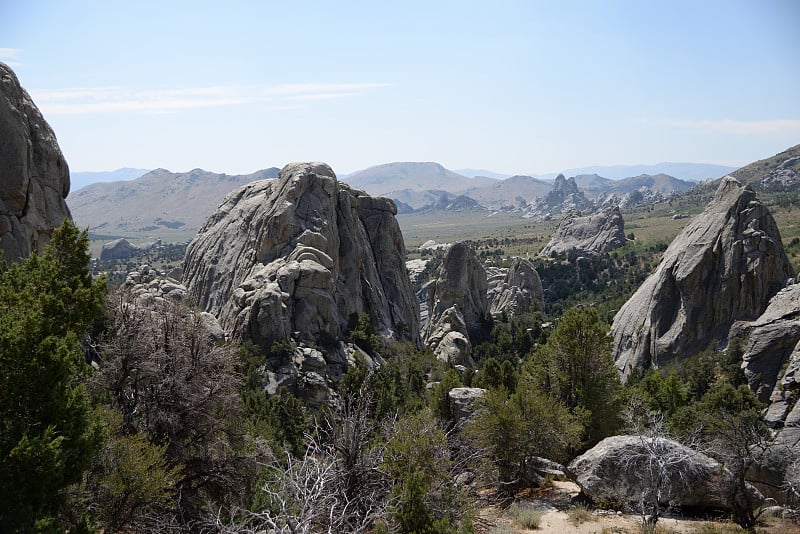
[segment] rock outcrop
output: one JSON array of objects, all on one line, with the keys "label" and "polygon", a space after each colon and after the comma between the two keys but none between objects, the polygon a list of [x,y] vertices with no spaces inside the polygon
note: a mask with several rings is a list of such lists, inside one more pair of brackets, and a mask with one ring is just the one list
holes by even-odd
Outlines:
[{"label": "rock outcrop", "polygon": [[472,418],[479,406],[479,402],[485,394],[486,390],[482,388],[461,387],[451,389],[448,393],[448,397],[453,420],[457,424],[464,424]]},{"label": "rock outcrop", "polygon": [[[728,505],[722,492],[731,474],[714,459],[671,440],[638,436],[622,435],[607,438],[569,464],[568,469],[585,495],[596,501],[637,503],[643,494],[655,497],[657,473],[650,472],[659,464],[667,465],[665,474],[668,481],[659,489],[660,504],[700,508],[727,509]],[[763,498],[758,491],[750,487],[751,497],[755,503],[763,502]]]},{"label": "rock outcrop", "polygon": [[624,231],[624,221],[618,206],[611,206],[591,215],[584,216],[578,211],[570,211],[560,222],[555,233],[548,244],[541,250],[540,255],[548,256],[552,254],[563,255],[596,255],[611,251],[625,245],[627,241]]},{"label": "rock outcrop", "polygon": [[553,214],[567,213],[574,210],[581,211],[592,210],[593,204],[578,187],[573,177],[565,178],[563,174],[559,174],[555,179],[553,187],[544,198],[538,198],[533,205],[528,207],[526,217],[534,217],[547,216]]},{"label": "rock outcrop", "polygon": [[140,250],[138,246],[131,244],[126,238],[120,238],[104,244],[103,245],[101,250],[100,261],[109,261],[129,258],[137,254]]},{"label": "rock outcrop", "polygon": [[59,147],[54,133],[28,94],[21,86],[15,74],[7,65],[0,63],[0,241],[3,257],[9,263],[28,256],[33,251],[41,252],[48,241],[54,229],[71,216],[65,201],[70,189],[69,169]]},{"label": "rock outcrop", "polygon": [[526,259],[516,258],[510,268],[490,267],[486,269],[488,288],[487,296],[492,316],[498,317],[505,313],[509,318],[537,310],[542,310],[544,305],[544,295],[541,280],[532,263]]},{"label": "rock outcrop", "polygon": [[457,364],[471,364],[470,355],[472,344],[485,335],[489,317],[487,294],[488,289],[486,272],[473,249],[463,243],[455,243],[448,250],[439,269],[437,279],[433,281],[428,289],[427,300],[428,320],[423,331],[423,340],[439,358]]},{"label": "rock outcrop", "polygon": [[702,213],[694,218],[666,250],[656,270],[616,314],[611,328],[615,339],[614,359],[625,377],[634,368],[657,367],[677,357],[688,356],[716,341],[723,343],[728,339],[729,330],[735,321],[752,321],[763,313],[769,301],[793,275],[793,270],[784,250],[776,223],[766,206],[760,203],[751,189],[728,177],[720,185],[713,200]]},{"label": "rock outcrop", "polygon": [[279,179],[256,181],[229,194],[188,247],[184,263],[184,281],[191,296],[201,309],[217,316],[222,326],[236,339],[248,339],[267,349],[276,340],[289,338],[309,344],[343,337],[351,314],[367,314],[378,332],[388,338],[418,340],[419,319],[415,297],[406,271],[403,238],[396,220],[394,204],[390,199],[369,196],[338,181],[330,167],[321,163],[293,163],[282,168]]}]

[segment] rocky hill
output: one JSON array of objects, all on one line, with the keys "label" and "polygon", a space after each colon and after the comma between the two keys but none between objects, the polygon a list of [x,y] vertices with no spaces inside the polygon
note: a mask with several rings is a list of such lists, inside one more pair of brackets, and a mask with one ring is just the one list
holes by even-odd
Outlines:
[{"label": "rocky hill", "polygon": [[164,169],[156,169],[134,180],[92,184],[70,195],[68,203],[77,224],[93,232],[115,235],[128,235],[133,232],[153,232],[163,228],[180,228],[192,232],[196,232],[229,192],[255,180],[275,178],[278,174],[278,168],[270,168],[246,175],[230,175],[214,173],[198,169],[182,173],[174,173]]},{"label": "rocky hill", "polygon": [[798,191],[800,187],[800,145],[796,145],[772,157],[752,163],[732,173],[734,177],[742,183],[751,184],[756,191],[773,192]]},{"label": "rocky hill", "polygon": [[627,241],[624,230],[624,220],[617,206],[606,208],[592,215],[582,216],[580,212],[573,211],[564,216],[550,241],[539,253],[544,256],[557,255],[595,255],[604,253],[624,246]]},{"label": "rocky hill", "polygon": [[58,144],[54,133],[27,92],[21,86],[14,72],[5,63],[0,63],[0,242],[3,257],[8,263],[29,256],[32,251],[41,251],[49,240],[53,229],[71,215],[65,200],[70,190],[69,170]]},{"label": "rocky hill", "polygon": [[321,336],[340,340],[344,335],[350,315],[366,313],[380,334],[386,337],[416,339],[418,335],[418,310],[405,266],[403,239],[395,218],[396,211],[392,200],[369,196],[338,181],[329,166],[319,163],[297,163],[284,166],[277,181],[259,180],[232,192],[208,220],[188,247],[184,264],[184,282],[199,307],[219,317],[221,325],[239,339],[249,339],[266,348],[276,339],[289,338],[315,344]]},{"label": "rocky hill", "polygon": [[510,207],[521,209],[538,198],[544,197],[554,188],[552,183],[528,176],[516,175],[503,180],[499,180],[491,184],[469,190],[466,194],[484,206],[490,209],[500,209]]},{"label": "rocky hill", "polygon": [[770,298],[778,292],[794,274],[783,247],[777,226],[768,209],[760,203],[752,189],[743,186],[729,176],[720,185],[713,200],[702,214],[696,216],[666,250],[657,269],[615,315],[612,328],[615,341],[614,358],[617,366],[626,376],[633,368],[658,367],[675,358],[687,356],[705,348],[712,342],[725,342],[733,322],[754,320],[764,311]]}]

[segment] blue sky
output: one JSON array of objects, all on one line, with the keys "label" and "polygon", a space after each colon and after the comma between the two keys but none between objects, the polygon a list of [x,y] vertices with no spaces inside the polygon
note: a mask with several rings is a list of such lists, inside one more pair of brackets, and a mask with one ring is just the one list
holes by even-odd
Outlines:
[{"label": "blue sky", "polygon": [[800,142],[800,2],[795,0],[591,1],[394,2],[300,1],[153,2],[0,0],[0,60],[10,64],[52,125],[72,170],[110,170],[125,166],[185,171],[197,167],[219,172],[244,173],[297,160],[322,160],[343,173],[390,161],[437,161],[450,168],[482,168],[504,173],[544,173],[579,166],[684,161],[739,165],[771,155]]}]

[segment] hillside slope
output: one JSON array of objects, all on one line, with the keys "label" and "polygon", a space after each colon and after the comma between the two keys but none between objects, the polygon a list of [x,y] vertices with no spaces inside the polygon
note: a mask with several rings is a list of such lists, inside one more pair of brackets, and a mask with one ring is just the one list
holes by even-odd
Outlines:
[{"label": "hillside slope", "polygon": [[196,231],[230,191],[256,180],[277,177],[278,168],[270,168],[246,175],[233,175],[219,174],[197,169],[182,173],[174,173],[164,169],[156,169],[135,180],[92,184],[69,195],[67,202],[79,227],[88,227],[90,231],[106,234],[123,235],[133,232],[144,232],[157,230],[161,228],[178,228]]}]

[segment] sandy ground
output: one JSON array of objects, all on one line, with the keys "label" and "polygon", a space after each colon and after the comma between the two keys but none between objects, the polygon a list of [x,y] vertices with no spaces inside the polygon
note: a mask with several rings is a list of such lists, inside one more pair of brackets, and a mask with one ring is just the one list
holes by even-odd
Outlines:
[{"label": "sandy ground", "polygon": [[[587,513],[587,520],[577,525],[572,522],[567,512],[573,506],[571,501],[579,492],[577,485],[569,482],[555,482],[552,488],[535,493],[519,496],[517,503],[543,512],[539,526],[536,530],[525,529],[517,524],[510,513],[499,505],[492,505],[481,508],[476,525],[477,532],[522,533],[635,534],[641,532],[639,515],[619,514],[611,512]],[[727,522],[714,522],[672,517],[664,517],[659,520],[657,532],[661,534],[688,534],[700,532],[704,534],[733,534],[744,531],[734,524]],[[757,529],[758,533],[793,534],[800,534],[800,527],[796,522],[772,520]]]}]

